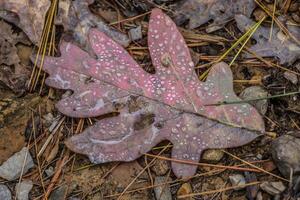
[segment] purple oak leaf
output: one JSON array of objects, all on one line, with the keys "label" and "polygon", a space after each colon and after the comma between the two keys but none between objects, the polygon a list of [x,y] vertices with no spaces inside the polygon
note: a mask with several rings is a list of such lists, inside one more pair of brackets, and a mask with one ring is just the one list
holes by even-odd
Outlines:
[{"label": "purple oak leaf", "polygon": [[[275,57],[279,58],[281,64],[286,64],[290,65],[294,63],[300,56],[300,46],[295,42],[291,39],[287,38],[284,34],[278,27],[277,25],[274,25],[273,29],[266,27],[260,26],[253,35],[253,37],[257,43],[249,48],[258,55],[262,57]],[[242,31],[247,31],[253,24],[254,26],[254,21],[243,15],[236,15],[235,18],[238,28]],[[287,25],[289,31],[299,42],[300,38],[300,28],[296,26]],[[248,57],[253,57],[251,54],[247,54]],[[270,32],[272,31],[271,40],[270,37]]]},{"label": "purple oak leaf", "polygon": [[[122,47],[104,34],[92,28],[89,33],[89,42],[97,58],[92,57],[87,53],[71,43],[62,43],[60,47],[61,57],[45,57],[44,68],[50,75],[45,82],[50,86],[62,89],[68,89],[74,92],[71,96],[60,100],[56,105],[59,111],[69,116],[76,117],[92,117],[115,111],[119,112],[118,116],[103,119],[98,121],[92,126],[86,129],[80,134],[72,137],[66,141],[67,146],[75,152],[87,155],[93,163],[101,163],[113,161],[131,161],[139,157],[163,140],[168,140],[173,144],[172,158],[198,162],[204,149],[236,147],[245,144],[256,138],[260,133],[264,132],[264,123],[258,112],[250,105],[245,103],[215,106],[205,106],[222,101],[235,101],[240,100],[233,91],[231,70],[227,64],[219,63],[212,67],[206,82],[200,82],[194,71],[194,66],[187,46],[173,21],[159,9],[154,9],[151,14],[148,36],[148,44],[153,64],[156,68],[156,74],[150,74],[144,71]],[[172,169],[177,177],[186,177],[194,174],[197,168],[193,165],[172,162]]]}]

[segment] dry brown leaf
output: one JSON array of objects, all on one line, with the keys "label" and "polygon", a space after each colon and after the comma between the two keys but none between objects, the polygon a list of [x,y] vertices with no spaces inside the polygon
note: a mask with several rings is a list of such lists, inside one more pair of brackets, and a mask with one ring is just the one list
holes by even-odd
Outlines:
[{"label": "dry brown leaf", "polygon": [[3,21],[0,21],[0,31],[1,29],[0,36],[0,88],[8,88],[17,93],[24,91],[25,85],[30,73],[29,69],[24,66],[20,64],[20,60],[17,51],[16,44],[19,42],[26,43],[27,37],[22,33],[18,34],[13,32],[11,26]]},{"label": "dry brown leaf", "polygon": [[180,2],[176,10],[176,14],[175,23],[180,24],[188,20],[189,20],[188,27],[190,29],[196,28],[212,20],[214,21],[206,28],[207,32],[211,32],[217,30],[221,28],[230,20],[234,19],[234,14],[245,14],[246,16],[250,16],[252,12],[255,7],[255,4],[253,0],[188,0]]},{"label": "dry brown leaf", "polygon": [[41,37],[44,25],[45,16],[50,5],[50,0],[0,0],[0,17],[14,24],[23,30],[30,39],[34,44],[38,44]]}]

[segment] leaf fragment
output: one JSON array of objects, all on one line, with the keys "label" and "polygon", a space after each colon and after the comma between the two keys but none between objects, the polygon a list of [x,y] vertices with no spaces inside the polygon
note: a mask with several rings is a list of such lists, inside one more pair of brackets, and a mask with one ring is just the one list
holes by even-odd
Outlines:
[{"label": "leaf fragment", "polygon": [[29,78],[30,70],[20,62],[20,59],[18,54],[18,50],[16,46],[19,42],[25,44],[30,43],[26,36],[23,32],[19,33],[13,33],[12,27],[1,19],[0,24],[1,33],[0,31],[0,88],[8,88],[16,93],[20,93],[24,91],[25,85]]},{"label": "leaf fragment", "polygon": [[45,16],[50,6],[50,0],[0,0],[0,17],[14,24],[23,30],[30,39],[34,44],[38,44],[41,37],[44,25]]},{"label": "leaf fragment", "polygon": [[198,27],[206,23],[213,19],[213,23],[210,24],[206,30],[208,32],[212,32],[221,28],[229,21],[233,19],[235,14],[243,14],[249,17],[254,9],[255,7],[255,2],[252,0],[186,0],[179,3],[176,10],[176,15],[175,20],[177,24],[181,24],[188,20],[188,28],[193,29]]},{"label": "leaf fragment", "polygon": [[[260,26],[253,35],[253,38],[258,42],[249,49],[259,56],[264,57],[277,57],[280,61],[281,64],[285,64],[290,65],[294,63],[300,56],[300,46],[290,38],[287,37],[278,27],[274,25],[273,29],[266,27]],[[243,15],[236,15],[235,18],[238,27],[241,31],[245,31],[255,23],[247,17]],[[300,40],[300,28],[296,26],[286,25],[291,34],[299,40]],[[247,54],[247,57],[253,57],[253,55]],[[272,31],[271,38],[270,35],[270,31]]]},{"label": "leaf fragment", "polygon": [[88,41],[88,35],[90,28],[96,28],[100,31],[106,34],[114,40],[126,48],[129,44],[130,40],[128,36],[107,25],[100,17],[95,15],[90,11],[89,6],[91,4],[95,1],[93,0],[60,0],[59,4],[58,15],[56,20],[56,24],[64,26],[65,32],[69,33],[74,41],[82,48],[89,51],[90,49]]}]

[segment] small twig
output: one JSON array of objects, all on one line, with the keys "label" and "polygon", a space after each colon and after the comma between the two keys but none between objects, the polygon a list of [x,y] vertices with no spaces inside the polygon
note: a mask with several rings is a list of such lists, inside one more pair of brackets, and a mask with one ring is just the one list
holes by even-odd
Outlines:
[{"label": "small twig", "polygon": [[178,199],[181,199],[195,196],[199,196],[211,194],[216,193],[222,192],[235,189],[240,188],[246,187],[248,186],[260,184],[260,182],[258,181],[254,182],[253,182],[241,185],[233,186],[225,188],[215,190],[205,191],[206,192],[193,193],[184,195],[180,195],[179,194]]},{"label": "small twig", "polygon": [[57,168],[58,168],[53,177],[51,180],[51,181],[48,187],[43,199],[46,200],[47,200],[55,185],[59,178],[62,171],[62,169],[67,162],[65,161],[67,161],[69,157],[68,152],[67,152],[65,156],[64,156],[62,160],[61,159],[58,165],[57,164]]},{"label": "small twig", "polygon": [[[146,169],[152,165],[156,160],[156,158],[155,158],[149,162],[148,165],[143,168],[139,173],[127,186],[122,192],[118,198],[117,199],[117,200],[121,200],[121,198],[125,193],[137,179],[140,176],[144,173]],[[162,154],[165,150],[166,149],[168,148],[168,144],[165,148],[160,151],[158,155]]]},{"label": "small twig", "polygon": [[284,181],[288,182],[290,181],[286,179],[272,173],[265,170],[261,168],[256,166],[257,165],[251,164],[251,163],[244,160],[226,151],[222,150],[220,151],[222,151],[228,155],[248,165],[256,169],[260,170],[260,171],[272,176],[279,179]]},{"label": "small twig", "polygon": [[205,167],[213,167],[223,169],[231,169],[241,171],[247,171],[256,172],[260,172],[259,170],[248,168],[244,168],[232,166],[217,165],[205,163],[194,162],[192,161],[182,160],[170,158],[162,156],[154,155],[146,153],[144,154],[147,155],[147,156],[156,158],[169,161],[180,163],[194,165]]},{"label": "small twig", "polygon": [[251,27],[252,30],[251,31],[248,35],[248,36],[245,40],[241,47],[236,54],[232,60],[229,65],[230,67],[233,64],[237,57],[240,53],[251,38],[253,34],[254,34],[261,24],[265,19],[267,17],[263,17],[259,22],[255,24],[253,28]]}]

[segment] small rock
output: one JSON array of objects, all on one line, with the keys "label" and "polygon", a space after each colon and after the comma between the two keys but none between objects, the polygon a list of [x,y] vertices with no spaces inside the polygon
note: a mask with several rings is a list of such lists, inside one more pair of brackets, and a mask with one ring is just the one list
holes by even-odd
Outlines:
[{"label": "small rock", "polygon": [[240,186],[242,187],[238,187],[233,190],[236,190],[237,191],[245,188],[245,186],[242,186],[246,184],[246,181],[244,176],[240,174],[236,174],[234,175],[230,175],[229,178],[232,185],[233,186]]},{"label": "small rock", "polygon": [[160,159],[159,158],[151,168],[152,171],[158,176],[162,176],[166,174],[170,168],[170,162],[165,160]]},{"label": "small rock", "polygon": [[283,74],[285,78],[291,82],[296,85],[298,83],[298,79],[296,74],[286,71],[287,72],[283,72],[285,73]]},{"label": "small rock", "polygon": [[256,197],[256,200],[263,200],[263,196],[261,191],[259,191]]},{"label": "small rock", "polygon": [[[248,100],[260,98],[264,98],[268,96],[268,92],[262,88],[258,86],[252,86],[247,88],[240,94],[240,98],[241,98],[244,100]],[[266,113],[268,105],[268,101],[267,99],[263,99],[261,100],[253,101],[249,101],[249,104],[253,105],[263,116]]]},{"label": "small rock", "polygon": [[[177,197],[183,195],[187,195],[192,193],[192,188],[190,184],[189,183],[185,183],[178,189],[177,193]],[[181,199],[185,200],[192,200],[195,198],[191,197],[188,197],[184,198]]]},{"label": "small rock", "polygon": [[130,29],[129,32],[129,37],[130,37],[132,41],[134,41],[138,40],[142,38],[142,30],[141,26],[138,26],[138,27]]},{"label": "small rock", "polygon": [[[154,189],[156,200],[172,200],[172,197],[170,189],[170,185],[169,184],[165,184],[160,186],[154,188]],[[156,177],[155,178],[154,185],[155,183],[155,185],[164,183],[169,180],[167,177],[163,176],[158,176]]]},{"label": "small rock", "polygon": [[282,175],[289,179],[290,175],[290,171],[292,168],[292,171],[295,175],[300,173],[300,169],[299,165],[300,161],[300,138],[295,137],[291,135],[284,135],[274,140],[271,147],[272,157],[275,163]]},{"label": "small rock", "polygon": [[202,159],[206,161],[208,161],[217,162],[221,160],[224,155],[224,152],[220,150],[216,149],[207,149],[209,150],[205,150],[202,156]]},{"label": "small rock", "polygon": [[274,196],[282,193],[286,188],[282,182],[278,181],[279,182],[262,182],[264,183],[260,184],[260,188],[269,194]]},{"label": "small rock", "polygon": [[[21,151],[16,153],[6,161],[0,166],[0,177],[1,177],[7,180],[14,180],[18,178],[21,174],[21,173],[23,166],[24,165],[23,174],[26,174],[29,169],[33,167],[34,167],[34,163],[30,154],[27,147],[23,147]],[[25,162],[25,164],[24,162],[25,158],[27,158]]]},{"label": "small rock", "polygon": [[49,177],[53,175],[54,173],[54,168],[51,166],[49,167],[45,170],[46,175]]},{"label": "small rock", "polygon": [[67,186],[66,185],[62,185],[64,186],[61,186],[53,191],[54,192],[51,192],[49,199],[50,200],[65,200],[65,198],[67,190]]},{"label": "small rock", "polygon": [[0,199],[3,200],[10,200],[12,199],[10,190],[8,188],[6,185],[0,185]]},{"label": "small rock", "polygon": [[43,115],[43,119],[46,127],[48,127],[52,124],[55,119],[52,113],[48,113],[48,114]]},{"label": "small rock", "polygon": [[[254,200],[257,196],[259,190],[259,186],[257,185],[251,185],[246,187],[246,196],[248,200]],[[255,174],[256,173],[244,172],[245,178],[246,183],[255,182],[257,181],[257,178]]]},{"label": "small rock", "polygon": [[260,160],[264,157],[260,154],[257,154],[256,157],[256,158]]},{"label": "small rock", "polygon": [[29,200],[28,195],[33,186],[33,184],[31,180],[24,180],[26,181],[22,181],[22,182],[17,184],[16,187],[16,192],[17,200]]}]

